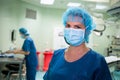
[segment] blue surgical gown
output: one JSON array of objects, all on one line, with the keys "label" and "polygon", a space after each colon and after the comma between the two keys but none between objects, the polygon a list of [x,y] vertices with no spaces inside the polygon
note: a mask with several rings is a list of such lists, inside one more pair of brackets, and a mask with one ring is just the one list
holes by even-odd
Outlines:
[{"label": "blue surgical gown", "polygon": [[64,58],[65,49],[61,49],[56,51],[55,51],[52,59],[50,63],[48,71],[46,73],[43,78],[45,79],[43,80],[112,80],[111,77],[109,70],[109,69],[105,60],[104,57],[99,54],[91,49],[80,59],[76,61],[72,62],[67,62]]},{"label": "blue surgical gown", "polygon": [[27,37],[24,42],[22,49],[22,50],[26,52],[30,52],[29,55],[25,55],[26,66],[26,70],[27,80],[35,80],[36,72],[36,68],[38,64],[38,58],[37,60],[36,50],[33,40],[29,37]]}]

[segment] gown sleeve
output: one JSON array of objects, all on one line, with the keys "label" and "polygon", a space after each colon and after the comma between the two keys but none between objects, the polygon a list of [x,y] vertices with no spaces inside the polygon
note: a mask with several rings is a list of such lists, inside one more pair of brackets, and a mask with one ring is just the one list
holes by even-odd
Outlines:
[{"label": "gown sleeve", "polygon": [[96,70],[95,75],[95,80],[112,80],[110,72],[106,62],[104,58],[105,57],[102,57],[101,62],[99,63],[101,63],[99,68]]},{"label": "gown sleeve", "polygon": [[22,47],[23,51],[27,52],[30,52],[30,41],[29,40],[25,40],[23,45],[23,49]]}]

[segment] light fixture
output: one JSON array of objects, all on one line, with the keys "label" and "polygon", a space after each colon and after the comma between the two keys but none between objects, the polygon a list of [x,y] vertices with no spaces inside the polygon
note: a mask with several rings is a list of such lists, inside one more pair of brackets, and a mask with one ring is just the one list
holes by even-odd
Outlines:
[{"label": "light fixture", "polygon": [[104,34],[101,32],[94,32],[94,34],[98,36],[102,36]]},{"label": "light fixture", "polygon": [[104,5],[97,4],[96,7],[96,9],[106,9],[108,7]]},{"label": "light fixture", "polygon": [[51,5],[54,3],[54,0],[40,0],[41,5],[42,4]]},{"label": "light fixture", "polygon": [[76,3],[70,2],[66,5],[69,7],[78,7],[82,4],[79,3]]},{"label": "light fixture", "polygon": [[96,2],[101,2],[108,3],[110,1],[108,0],[86,0],[84,1]]}]

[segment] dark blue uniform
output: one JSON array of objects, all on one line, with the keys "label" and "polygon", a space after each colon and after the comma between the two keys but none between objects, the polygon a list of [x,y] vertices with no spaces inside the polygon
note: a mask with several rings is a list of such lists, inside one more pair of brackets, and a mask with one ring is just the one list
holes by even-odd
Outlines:
[{"label": "dark blue uniform", "polygon": [[100,55],[92,50],[88,51],[82,58],[76,61],[72,62],[67,62],[64,58],[65,49],[62,49],[55,51],[48,70],[44,76],[44,80],[112,80],[111,77],[107,64],[103,56]]},{"label": "dark blue uniform", "polygon": [[29,55],[25,55],[26,65],[26,72],[27,80],[35,80],[36,74],[36,68],[38,64],[37,55],[36,54],[36,50],[33,40],[29,37],[27,37],[27,38],[24,42],[22,49],[22,50],[26,52],[30,52],[30,54]]}]

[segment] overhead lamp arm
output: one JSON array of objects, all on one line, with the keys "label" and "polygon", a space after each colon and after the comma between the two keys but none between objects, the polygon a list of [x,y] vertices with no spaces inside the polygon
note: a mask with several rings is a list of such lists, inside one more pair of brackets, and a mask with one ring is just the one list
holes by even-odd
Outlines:
[{"label": "overhead lamp arm", "polygon": [[92,31],[98,32],[102,32],[106,30],[106,26],[104,24],[104,29],[102,30],[98,30],[96,29]]},{"label": "overhead lamp arm", "polygon": [[101,36],[103,35],[103,31],[107,30],[106,29],[106,26],[104,24],[104,29],[103,30],[99,30],[95,29],[94,31],[96,35]]}]

